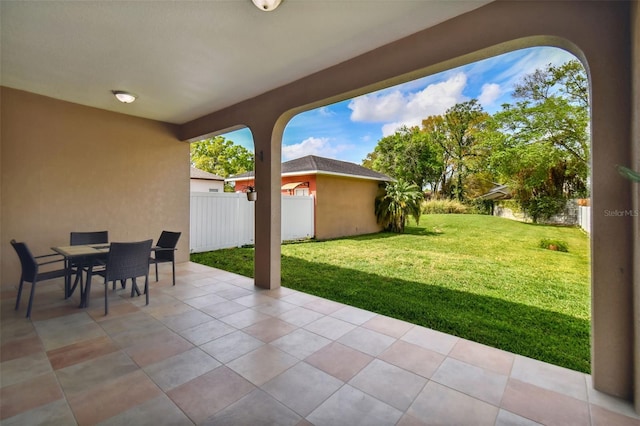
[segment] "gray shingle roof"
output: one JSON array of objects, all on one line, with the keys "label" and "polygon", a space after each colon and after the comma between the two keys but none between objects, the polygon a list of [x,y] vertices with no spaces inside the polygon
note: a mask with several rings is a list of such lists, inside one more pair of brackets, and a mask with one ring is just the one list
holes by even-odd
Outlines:
[{"label": "gray shingle roof", "polygon": [[[313,155],[310,155],[282,163],[282,175],[323,174],[327,174],[358,177],[366,179],[385,181],[392,181],[392,178],[386,175],[366,168],[357,164]],[[237,175],[228,180],[235,180],[241,178],[254,177],[254,171],[249,172]]]},{"label": "gray shingle roof", "polygon": [[493,200],[498,200],[507,199],[511,198],[511,192],[507,185],[496,184],[489,192],[478,197],[478,199]]},{"label": "gray shingle roof", "polygon": [[202,179],[211,180],[224,181],[224,178],[218,175],[214,174],[198,169],[194,167],[190,167],[190,178],[195,179]]}]

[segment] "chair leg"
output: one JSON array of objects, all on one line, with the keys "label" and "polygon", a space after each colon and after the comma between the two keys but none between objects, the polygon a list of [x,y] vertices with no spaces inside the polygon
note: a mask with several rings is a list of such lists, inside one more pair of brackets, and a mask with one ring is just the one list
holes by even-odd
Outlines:
[{"label": "chair leg", "polygon": [[137,285],[137,282],[135,277],[133,277],[132,280],[132,286],[131,293],[131,297],[134,297],[134,293],[138,296],[141,294]]},{"label": "chair leg", "polygon": [[[126,279],[122,280],[120,280],[122,290],[123,289],[126,287]],[[116,283],[115,279],[112,283],[112,288],[115,292],[116,288]]]},{"label": "chair leg", "polygon": [[27,308],[26,318],[30,318],[33,302],[34,297],[35,293],[36,281],[35,279],[32,283],[31,291],[30,292],[30,296],[28,304],[28,310]]},{"label": "chair leg", "polygon": [[90,297],[91,287],[93,272],[93,263],[90,263],[87,271],[87,275],[85,287],[84,291],[81,295],[81,302],[80,307],[85,308],[89,307],[90,301]]},{"label": "chair leg", "polygon": [[156,282],[158,282],[158,264],[159,263],[155,262],[155,272]]},{"label": "chair leg", "polygon": [[149,280],[148,273],[145,277],[145,283],[144,292],[146,296],[146,305],[149,305]]},{"label": "chair leg", "polygon": [[82,291],[83,284],[82,271],[82,270],[83,269],[79,268],[77,274],[76,272],[76,277],[74,281],[73,286],[70,287],[66,296],[66,298],[70,297],[73,294],[79,282],[81,290]]},{"label": "chair leg", "polygon": [[20,302],[22,292],[24,281],[21,277],[21,279],[17,295],[15,307],[15,310],[18,310]]},{"label": "chair leg", "polygon": [[[104,293],[105,311],[105,316],[108,315],[108,280],[107,282],[105,278],[104,286],[104,290],[105,294]],[[115,282],[114,280],[114,284],[115,286]]]},{"label": "chair leg", "polygon": [[172,261],[172,272],[173,282],[173,286],[175,286],[175,261]]},{"label": "chair leg", "polygon": [[64,292],[65,300],[69,298],[70,292],[70,262],[69,260],[65,258],[64,263],[65,271],[68,271],[65,275],[64,288]]}]

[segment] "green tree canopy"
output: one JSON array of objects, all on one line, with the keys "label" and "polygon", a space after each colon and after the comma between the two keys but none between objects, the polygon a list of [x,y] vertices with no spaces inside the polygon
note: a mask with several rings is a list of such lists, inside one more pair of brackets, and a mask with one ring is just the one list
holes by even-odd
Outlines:
[{"label": "green tree canopy", "polygon": [[588,90],[585,70],[578,61],[571,61],[559,66],[549,66],[525,76],[514,92],[515,104],[504,105],[501,111],[495,114],[486,138],[491,151],[491,157],[488,166],[501,176],[503,182],[508,183],[524,210],[536,221],[540,218],[547,218],[561,211],[569,198],[586,195],[590,156],[589,131]]},{"label": "green tree canopy", "polygon": [[226,178],[230,176],[254,170],[254,154],[242,146],[236,145],[233,141],[225,139],[222,135],[196,142],[191,144],[190,153],[191,164],[197,168]]},{"label": "green tree canopy", "polygon": [[439,144],[443,152],[443,170],[440,180],[440,191],[461,201],[465,201],[468,197],[466,193],[465,184],[471,173],[478,171],[478,157],[482,154],[480,141],[485,124],[489,117],[477,100],[473,99],[470,101],[457,104],[447,110],[444,115],[427,117],[423,122],[423,132],[427,134],[429,139]]},{"label": "green tree canopy", "polygon": [[368,155],[363,164],[388,175],[414,184],[421,189],[437,181],[442,172],[442,151],[439,146],[431,140],[429,135],[422,131],[417,127],[410,127],[403,126],[392,135],[382,138],[378,143],[373,152]]}]

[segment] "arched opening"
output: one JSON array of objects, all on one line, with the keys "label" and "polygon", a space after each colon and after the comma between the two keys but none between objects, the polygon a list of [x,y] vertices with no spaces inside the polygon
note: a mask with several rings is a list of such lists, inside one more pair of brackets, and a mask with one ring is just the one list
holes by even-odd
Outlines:
[{"label": "arched opening", "polygon": [[251,132],[247,127],[214,135],[190,143],[190,163],[191,167],[190,188],[190,253],[199,253],[221,249],[254,244],[255,239],[254,234],[255,206],[251,201],[255,201],[255,151]]},{"label": "arched opening", "polygon": [[[564,48],[574,53],[587,65],[591,84],[592,108],[592,208],[595,213],[592,219],[592,235],[597,244],[592,244],[592,321],[593,387],[601,391],[627,398],[633,394],[633,329],[634,308],[632,303],[634,266],[631,253],[635,244],[630,231],[636,222],[630,217],[614,218],[603,216],[604,209],[629,210],[636,195],[629,197],[630,185],[620,178],[615,165],[629,161],[629,150],[635,155],[635,146],[631,139],[636,130],[631,124],[633,102],[630,70],[636,64],[629,58],[629,5],[582,4],[579,9],[568,3],[549,4],[544,9],[532,4],[498,2],[466,17],[416,34],[319,73],[292,83],[243,105],[247,114],[254,116],[252,128],[262,128],[256,144],[259,150],[264,150],[267,166],[261,170],[272,180],[280,175],[280,146],[275,147],[274,141],[279,142],[284,126],[280,118],[289,118],[295,113],[335,102],[398,83],[514,49],[546,44]],[[275,267],[263,269],[263,286],[279,286],[279,245],[272,236],[281,230],[272,219],[271,228],[264,233],[269,240],[261,254]],[[229,114],[237,114],[235,107],[209,118],[228,124]],[[185,136],[194,135],[201,126],[201,121],[185,126]],[[617,28],[621,26],[623,30],[595,33],[587,29],[598,27]],[[267,117],[262,115],[268,105],[279,105],[280,109]],[[580,16],[581,30],[566,25],[567,20],[574,20]],[[446,49],[432,47],[435,39],[446,40]],[[463,30],[471,25],[477,37],[470,38]],[[275,205],[271,213],[279,213],[279,205]],[[503,25],[498,29],[495,24],[497,18]],[[383,60],[389,56],[393,61]]]},{"label": "arched opening", "polygon": [[[370,259],[380,258],[391,240],[387,234],[373,234],[364,217],[372,217],[376,189],[384,180],[361,169],[372,170],[371,155],[380,141],[393,135],[403,126],[421,126],[429,117],[442,116],[448,109],[476,98],[490,117],[506,109],[503,104],[514,104],[512,89],[522,78],[553,65],[555,70],[575,57],[557,48],[535,47],[489,58],[383,90],[304,112],[289,120],[282,137],[283,188],[298,187],[300,179],[311,181],[316,204],[316,238],[323,240],[365,235],[347,241],[359,244],[356,253],[334,241],[336,253],[305,251],[297,244],[294,249],[283,247],[282,284],[449,333],[577,370],[588,372],[590,353],[589,245],[587,236],[577,230],[553,239],[570,239],[571,253],[552,253],[537,246],[558,229],[522,225],[508,230],[495,223],[480,223],[469,229],[423,216],[421,226],[413,225],[406,233],[435,245],[441,235],[456,235],[461,246],[466,234],[490,227],[485,238],[491,238],[491,233],[528,233],[525,247],[518,247],[517,235],[503,236],[496,242],[478,240],[467,252],[444,246],[439,249],[451,252],[437,262],[424,256],[425,248],[413,241],[407,244],[420,248],[421,253],[411,252],[411,247],[397,247],[392,261],[386,258],[378,264]],[[400,299],[395,306],[390,295],[384,297],[389,304],[370,299],[371,288],[358,288],[359,283],[370,282],[380,291],[391,280],[396,288],[416,286],[409,306],[421,298],[425,303],[414,308],[419,311],[443,311],[433,315],[405,314]],[[494,184],[502,184],[497,177],[477,172],[468,184],[475,193],[467,198],[469,213],[473,207],[471,201],[491,191]],[[366,189],[368,199],[358,200],[349,189],[359,179],[373,184],[374,191]],[[427,265],[433,270],[443,270],[445,274],[409,273],[411,263]],[[510,257],[499,249],[506,244],[524,251],[520,257]],[[516,269],[513,262],[523,262],[530,252],[540,256]],[[562,270],[565,276],[554,271],[540,271],[535,262]],[[317,276],[327,278],[332,283],[324,287],[318,284]],[[365,208],[353,208],[361,200]],[[434,296],[438,292],[447,294],[440,299]],[[435,188],[424,186],[423,190],[435,192]],[[568,225],[578,225],[573,217]],[[354,166],[348,170],[343,162]],[[318,269],[319,262],[328,267]],[[332,293],[331,286],[341,289]],[[312,259],[332,259],[320,262]],[[399,176],[391,171],[393,179]],[[376,239],[385,241],[376,245]]]},{"label": "arched opening", "polygon": [[[577,256],[572,260],[575,264],[564,277],[540,270],[535,261],[525,263],[529,253],[501,264],[500,246],[518,247],[517,235],[502,239],[496,247],[487,240],[476,243],[483,249],[478,251],[472,247],[462,256],[452,255],[462,248],[443,246],[447,259],[433,260],[434,254],[413,240],[405,247],[396,247],[392,258],[378,263],[370,259],[380,259],[390,239],[379,245],[372,244],[373,236],[363,237],[357,253],[351,253],[347,247],[337,248],[343,255],[306,253],[296,248],[296,255],[307,259],[333,259],[328,263],[340,269],[353,269],[363,273],[359,278],[342,276],[331,281],[354,283],[334,292],[330,286],[304,285],[314,279],[300,277],[293,281],[303,289],[348,303],[400,318],[443,331],[577,370],[588,372],[590,367],[589,237],[575,228],[572,236],[554,238],[569,238]],[[504,110],[501,106],[510,95],[509,91],[500,92],[507,84],[498,84],[490,77],[480,78],[478,70],[489,76],[499,75],[512,85],[525,75],[542,72],[553,62],[556,67],[576,58],[561,49],[538,47],[504,54],[397,86],[303,113],[293,118],[286,128],[283,139],[283,156],[309,154],[346,160],[351,154],[353,163],[371,165],[375,162],[373,144],[385,140],[393,145],[378,154],[392,157],[380,171],[408,179],[406,171],[394,172],[412,160],[416,147],[409,145],[400,165],[393,157],[401,154],[399,145],[406,142],[405,134],[392,137],[402,125],[420,127],[429,116],[443,116],[447,109],[476,97],[489,107],[491,115]],[[483,224],[467,230],[457,225],[437,221],[436,216],[422,216],[423,225],[410,230],[416,238],[429,239],[434,246],[438,244],[436,236],[457,232],[459,238],[487,226],[489,240],[493,234],[508,233],[495,224]],[[406,314],[410,309],[400,299],[395,307],[385,306],[401,288],[415,283],[428,287],[435,283],[439,292],[446,288],[454,292],[440,299],[432,292],[416,287],[409,297],[422,298],[427,302],[420,309],[429,314]],[[505,182],[477,171],[466,185],[473,194],[464,201],[478,198]],[[583,157],[581,183],[585,187],[588,180],[588,125],[578,129],[587,148]],[[526,243],[533,248],[547,239],[541,227],[536,227]],[[385,280],[394,280],[395,285],[379,301],[369,296],[376,292],[383,292]],[[556,268],[558,264],[541,249],[539,264]],[[365,154],[361,150],[372,129],[378,132]],[[510,300],[503,313],[500,308],[490,308],[496,299]],[[469,316],[459,316],[459,312],[484,303],[484,312],[469,310]],[[288,248],[283,248],[283,285],[287,285],[285,263]],[[454,198],[454,191],[440,191],[446,199]],[[370,288],[358,286],[358,282],[378,282]],[[469,95],[468,87],[472,80],[476,95]],[[501,268],[513,272],[513,277],[496,271]],[[481,319],[484,314],[500,320],[495,322]],[[451,307],[440,314],[432,313],[446,305]],[[519,341],[530,341],[531,347],[524,349]],[[526,317],[517,330],[509,327]],[[300,142],[291,144],[291,134],[295,134]],[[358,213],[350,212],[343,220],[348,221]],[[349,132],[344,127],[354,127],[348,136],[335,136]],[[561,342],[573,339],[568,350]],[[414,275],[405,272],[412,269],[424,271]],[[494,71],[491,66],[503,61],[503,65]],[[362,255],[368,243],[373,251]],[[436,192],[436,188],[422,186],[423,190]],[[558,282],[566,282],[567,288],[556,287]],[[327,226],[335,226],[337,220],[333,217]],[[568,306],[566,299],[572,300],[571,309],[562,310]],[[540,326],[535,337],[528,333]],[[446,270],[442,278],[434,270]],[[523,269],[514,268],[514,263],[522,263]],[[315,275],[324,276],[329,274],[316,270]],[[510,289],[500,296],[500,287]],[[557,335],[548,331],[557,329],[562,328]],[[580,199],[586,196],[585,191],[577,194]],[[483,188],[482,177],[490,184]],[[570,209],[577,210],[576,199]],[[527,63],[538,59],[537,66]],[[582,118],[589,117],[587,107]],[[405,258],[398,253],[412,253]],[[474,209],[467,203],[466,212]],[[480,265],[471,263],[482,258]],[[455,171],[446,179],[453,180]],[[340,211],[347,211],[348,207],[341,206]],[[566,224],[577,225],[573,219]],[[417,245],[419,252],[410,251]],[[486,281],[478,278],[486,274]],[[518,68],[517,73],[508,64]],[[303,272],[309,268],[296,268]],[[429,268],[419,268],[428,263]],[[576,294],[576,286],[582,289]],[[317,204],[322,205],[319,195]]]}]

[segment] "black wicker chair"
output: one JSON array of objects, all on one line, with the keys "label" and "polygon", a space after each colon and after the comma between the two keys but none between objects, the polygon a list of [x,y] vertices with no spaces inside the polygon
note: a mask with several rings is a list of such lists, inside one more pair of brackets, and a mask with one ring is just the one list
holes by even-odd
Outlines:
[{"label": "black wicker chair", "polygon": [[[123,284],[131,277],[133,284],[132,283],[131,297],[135,292],[140,293],[135,280],[139,277],[145,277],[145,281],[144,292],[146,296],[146,304],[149,305],[149,262],[152,240],[147,240],[136,242],[114,242],[110,244],[110,249],[107,258],[105,270],[97,270],[93,273],[104,277],[105,293],[105,315],[108,315],[108,283],[120,280]],[[87,285],[89,288],[91,277],[87,277]]]},{"label": "black wicker chair", "polygon": [[149,259],[150,264],[155,264],[156,283],[158,280],[158,263],[172,263],[172,269],[173,285],[175,285],[175,252],[178,241],[182,233],[178,232],[162,231],[161,235],[157,242],[154,252],[154,256]]},{"label": "black wicker chair", "polygon": [[[106,262],[106,255],[102,257],[83,258],[75,260],[66,266],[70,269],[70,275],[75,274],[75,279],[72,287],[68,281],[66,284],[65,297],[67,298],[71,296],[80,282],[81,290],[83,285],[82,274],[83,271],[88,271],[88,267],[91,261],[94,265],[104,265]],[[106,244],[109,242],[108,231],[93,231],[89,232],[70,232],[70,246],[79,245]]]},{"label": "black wicker chair", "polygon": [[97,231],[93,232],[70,232],[70,245],[86,245],[108,243],[108,231]]},{"label": "black wicker chair", "polygon": [[[20,260],[22,270],[15,307],[18,311],[24,282],[31,282],[31,288],[26,317],[30,318],[37,283],[43,281],[61,277],[66,277],[67,268],[51,270],[40,272],[39,268],[44,265],[54,264],[60,262],[64,265],[64,259],[57,254],[51,254],[39,256],[33,256],[31,252],[25,243],[11,240],[11,244],[15,250]],[[41,262],[39,264],[39,259],[51,258],[56,256],[60,257],[58,259]]]}]

